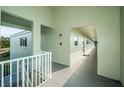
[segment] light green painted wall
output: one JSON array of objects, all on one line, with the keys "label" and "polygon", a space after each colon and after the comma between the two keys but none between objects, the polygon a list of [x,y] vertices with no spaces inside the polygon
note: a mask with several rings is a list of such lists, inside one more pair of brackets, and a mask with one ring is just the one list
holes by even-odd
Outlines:
[{"label": "light green painted wall", "polygon": [[45,47],[47,47],[46,42],[47,44],[47,33],[46,35],[47,31],[43,29],[41,29],[45,31],[41,31],[41,49],[42,51],[46,51],[47,48]]},{"label": "light green painted wall", "polygon": [[[85,42],[84,48],[85,46],[84,51],[85,49],[85,53],[86,55],[88,51],[94,47],[94,43],[92,42],[88,44],[86,44],[86,40],[90,40],[87,38],[85,38],[87,37],[78,31],[76,31],[72,30],[70,33],[70,65],[72,66],[76,64],[79,60],[81,57],[82,59],[83,53],[84,55],[83,48],[83,42]],[[75,42],[75,37],[78,37],[78,45],[76,46],[75,47],[74,40]]]},{"label": "light green painted wall", "polygon": [[[70,33],[70,53],[73,53],[78,51],[83,50],[83,40],[87,39],[88,41],[89,39],[85,37],[86,36],[77,31],[73,31],[73,29]],[[85,44],[85,51],[89,50],[90,48],[94,46],[93,42],[89,44]],[[74,43],[74,38],[77,37],[78,37],[78,46],[75,46]]]},{"label": "light green painted wall", "polygon": [[57,46],[56,40],[57,38],[56,33],[53,28],[48,28],[50,29],[46,28],[43,27],[42,30],[41,36],[42,34],[41,39],[41,47],[42,51],[48,51],[52,52],[52,61],[58,63],[59,63],[57,59],[59,58],[56,57],[56,53],[58,53],[59,56],[59,54],[56,49],[56,44]]},{"label": "light green painted wall", "polygon": [[[47,26],[54,27],[55,32],[54,30],[52,33],[52,41],[54,41],[51,46],[54,51],[53,54],[53,60],[56,62],[67,65],[70,65],[70,32],[73,27],[83,26],[87,25],[98,24],[97,26],[98,50],[98,67],[97,71],[99,75],[105,76],[113,79],[120,80],[120,7],[106,7],[108,6],[102,7],[54,7],[55,8],[47,7],[13,7],[9,6],[11,7],[2,7],[2,10],[4,10],[14,14],[31,20],[34,22],[33,29],[33,52],[38,51],[40,51],[41,36],[40,35],[40,25],[43,24]],[[63,44],[61,47],[58,43],[63,42]],[[60,38],[59,36],[60,32],[63,36]]]},{"label": "light green painted wall", "polygon": [[52,48],[54,40],[53,39],[53,35],[52,37],[53,33],[53,29],[52,28],[44,27],[43,26],[41,33],[41,47],[42,51],[53,51],[53,46]]},{"label": "light green painted wall", "polygon": [[124,7],[121,7],[121,20],[120,18],[121,22],[120,21],[121,25],[121,35],[120,33],[121,37],[121,41],[120,39],[121,43],[121,65],[120,63],[121,67],[121,81],[124,87]]},{"label": "light green painted wall", "polygon": [[[118,80],[120,80],[120,7],[108,7],[104,6],[106,7],[56,7],[54,12],[55,14],[55,26],[56,34],[61,33],[63,33],[63,43],[64,43],[62,47],[60,46],[56,47],[57,49],[56,57],[57,57],[59,62],[61,63],[70,65],[69,61],[70,49],[69,45],[70,43],[70,34],[71,28],[81,26],[96,24],[96,23],[99,25],[97,25],[98,51],[98,68],[97,70],[98,74],[106,77]],[[59,39],[57,39],[56,41],[58,44]],[[58,54],[60,55],[57,55]]]},{"label": "light green painted wall", "polygon": [[104,11],[104,14],[100,13],[103,15],[105,14],[105,16],[104,16],[102,21],[101,22],[100,24],[99,22],[98,29],[98,34],[97,32],[98,36],[98,70],[97,70],[99,75],[103,75],[103,76],[117,80],[120,80],[120,57],[119,59],[120,55],[120,12],[119,7],[112,7],[108,8],[108,10]]},{"label": "light green painted wall", "polygon": [[[73,53],[83,49],[83,38],[84,38],[81,34],[76,31],[71,31],[70,34],[70,53]],[[75,46],[74,43],[75,37],[78,37],[78,46]]]},{"label": "light green painted wall", "polygon": [[[55,26],[54,30],[55,28],[54,37],[57,38],[53,40],[55,40],[54,48],[55,46],[55,53],[54,51],[55,57],[55,62],[59,62],[60,64],[64,64],[69,66],[70,64],[70,27],[68,27],[68,19],[69,19],[67,15],[68,15],[66,9],[63,7],[55,7],[54,10],[55,8],[54,13],[54,28]],[[63,43],[61,47],[59,44],[61,42]],[[62,34],[62,37],[59,37],[59,34]]]},{"label": "light green painted wall", "polygon": [[21,7],[23,6],[18,7],[20,6],[17,7],[13,6],[2,6],[2,10],[3,10],[5,11],[16,15],[22,17],[33,21],[33,53],[40,51],[41,51],[40,47],[41,41],[40,29],[41,31],[40,27],[42,23],[43,24],[47,26],[53,27],[53,9],[51,7],[43,6],[45,7],[41,6],[43,7],[38,6],[32,7],[34,6],[27,7],[25,6]]}]

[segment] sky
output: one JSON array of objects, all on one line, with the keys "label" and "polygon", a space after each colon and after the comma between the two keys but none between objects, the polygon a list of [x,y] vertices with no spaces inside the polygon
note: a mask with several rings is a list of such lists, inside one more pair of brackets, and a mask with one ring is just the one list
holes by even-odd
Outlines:
[{"label": "sky", "polygon": [[0,26],[0,36],[6,37],[10,37],[10,35],[24,31],[23,29],[11,28],[13,27]]}]

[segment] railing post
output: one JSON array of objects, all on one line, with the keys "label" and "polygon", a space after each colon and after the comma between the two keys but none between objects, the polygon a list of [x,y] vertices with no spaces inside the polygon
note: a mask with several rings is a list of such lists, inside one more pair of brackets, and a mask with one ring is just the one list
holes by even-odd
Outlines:
[{"label": "railing post", "polygon": [[43,83],[44,73],[44,72],[43,68],[44,70],[43,66],[44,68],[43,64],[44,60],[43,62],[44,58],[44,56],[42,54],[42,81]]},{"label": "railing post", "polygon": [[12,87],[12,62],[10,60],[10,87]]},{"label": "railing post", "polygon": [[4,64],[2,64],[2,68],[1,71],[2,69],[2,73],[1,80],[2,78],[1,82],[1,86],[4,87]]},{"label": "railing post", "polygon": [[52,77],[52,53],[50,51],[50,80]]},{"label": "railing post", "polygon": [[25,87],[25,62],[23,58],[22,63],[22,87]]},{"label": "railing post", "polygon": [[35,79],[35,84],[37,87],[37,56],[34,58],[36,58],[35,63],[36,69],[35,74],[36,72],[35,76],[36,74]]},{"label": "railing post", "polygon": [[29,85],[29,57],[27,60],[27,88]]},{"label": "railing post", "polygon": [[33,58],[31,59],[32,61],[32,72],[31,70],[32,74],[32,88],[33,86],[33,82],[34,84],[33,79],[33,71],[34,73],[33,68]]},{"label": "railing post", "polygon": [[47,53],[47,77],[49,80],[49,53]]},{"label": "railing post", "polygon": [[19,60],[17,60],[17,87],[19,87]]},{"label": "railing post", "polygon": [[49,80],[50,78],[50,52],[48,55],[48,70]]},{"label": "railing post", "polygon": [[[0,63],[1,67],[1,86],[4,87],[5,85],[4,80],[5,82],[4,78],[6,74],[7,76],[7,72],[5,75],[4,72],[6,71],[3,71],[8,69],[9,68],[4,67],[4,63],[5,64],[9,62],[10,66],[9,71],[10,71],[9,75],[10,73],[10,78],[9,76],[10,81],[9,84],[10,82],[10,87],[14,86],[13,85],[13,80],[12,82],[13,78],[12,79],[13,75],[13,61],[15,64],[15,62],[17,63],[16,68],[17,66],[17,72],[16,70],[17,76],[17,81],[16,83],[17,87],[21,86],[20,83],[20,74],[21,72],[22,82],[22,87],[25,87],[27,84],[27,87],[30,86],[30,83],[32,87],[40,85],[45,82],[49,79],[51,79],[52,75],[52,56],[51,52],[47,52],[39,55],[28,57],[21,58],[8,61]],[[30,71],[31,73],[31,82],[30,79]],[[30,58],[31,60],[31,67],[30,64]],[[20,70],[20,66],[21,64],[21,68]],[[7,65],[6,65],[7,67],[9,66]],[[41,80],[42,78],[42,82]]]},{"label": "railing post", "polygon": [[45,54],[45,82],[46,80],[46,52]]},{"label": "railing post", "polygon": [[39,84],[40,86],[40,82],[41,74],[40,70],[41,68],[41,56],[39,56]]},{"label": "railing post", "polygon": [[48,69],[47,70],[47,75],[49,80],[49,52],[47,55],[47,67]]}]

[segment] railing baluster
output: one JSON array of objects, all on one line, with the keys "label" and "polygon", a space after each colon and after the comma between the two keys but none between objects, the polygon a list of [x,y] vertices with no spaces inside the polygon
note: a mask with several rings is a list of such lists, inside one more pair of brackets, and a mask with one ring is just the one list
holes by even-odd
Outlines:
[{"label": "railing baluster", "polygon": [[23,58],[22,63],[22,87],[25,87],[25,60]]},{"label": "railing baluster", "polygon": [[34,84],[33,79],[33,71],[34,73],[33,68],[33,58],[31,59],[32,61],[32,88],[33,86],[33,82]]},{"label": "railing baluster", "polygon": [[19,87],[19,60],[17,60],[17,87]]},{"label": "railing baluster", "polygon": [[12,87],[12,62],[10,60],[10,87]]},{"label": "railing baluster", "polygon": [[43,66],[44,68],[43,64],[44,60],[43,62],[44,57],[45,56],[41,55],[42,59],[42,64],[41,62],[42,66],[42,71],[41,69],[42,75],[42,83],[43,81],[44,75],[44,71],[43,68],[44,70]]},{"label": "railing baluster", "polygon": [[39,84],[40,86],[40,81],[41,75],[40,71],[41,67],[41,56],[39,56]]},{"label": "railing baluster", "polygon": [[50,62],[49,57],[49,52],[48,55],[48,64],[47,62],[48,68],[48,78],[50,78],[50,69],[49,66],[50,68],[49,63],[50,63],[49,60]]},{"label": "railing baluster", "polygon": [[4,78],[6,75],[6,62],[4,65]]},{"label": "railing baluster", "polygon": [[35,74],[36,72],[35,80],[35,84],[37,87],[37,56],[34,58],[36,58],[35,62],[36,61],[35,67],[36,65],[36,69]]},{"label": "railing baluster", "polygon": [[48,77],[50,80],[50,71],[49,60],[50,62],[49,56],[49,52],[48,54]]},{"label": "railing baluster", "polygon": [[52,54],[50,52],[50,80],[52,77]]},{"label": "railing baluster", "polygon": [[46,80],[46,73],[47,75],[46,70],[46,53],[45,56],[45,82]]},{"label": "railing baluster", "polygon": [[1,71],[2,69],[2,73],[1,80],[2,78],[1,82],[1,86],[4,87],[4,64],[2,64],[2,68]]},{"label": "railing baluster", "polygon": [[27,88],[29,85],[29,59],[27,59]]},{"label": "railing baluster", "polygon": [[48,52],[46,55],[46,70],[47,80],[49,78],[48,73]]},{"label": "railing baluster", "polygon": [[[39,55],[27,57],[11,60],[8,62],[9,61],[2,62],[0,63],[1,67],[1,82],[0,82],[2,87],[6,86],[4,82],[5,81],[4,78],[5,77],[8,75],[10,75],[9,80],[10,78],[9,84],[10,82],[10,87],[14,86],[13,85],[13,67],[14,67],[13,63],[16,63],[17,70],[18,71],[14,71],[14,73],[16,72],[17,74],[17,78],[16,83],[17,87],[21,86],[20,83],[20,78],[22,81],[22,87],[28,86],[26,87],[32,86],[32,87],[41,85],[43,83],[49,79],[51,79],[52,71],[52,54],[49,52],[47,52]],[[20,70],[20,66],[21,64],[21,68]],[[31,63],[30,61],[31,58]],[[20,74],[21,72],[21,76]],[[30,74],[31,72],[31,76]],[[31,77],[31,81],[30,79]],[[42,82],[41,80],[42,78]]]}]

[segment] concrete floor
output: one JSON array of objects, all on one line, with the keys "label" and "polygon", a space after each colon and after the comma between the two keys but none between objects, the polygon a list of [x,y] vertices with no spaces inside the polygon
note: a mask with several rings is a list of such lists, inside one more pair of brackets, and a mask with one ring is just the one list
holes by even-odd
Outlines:
[{"label": "concrete floor", "polygon": [[96,51],[96,49],[94,48],[92,49],[88,51],[87,50],[87,54],[90,56],[82,56],[82,58],[75,63],[77,64],[74,64],[74,65],[70,67],[66,67],[62,65],[55,63],[53,63],[53,70],[52,79],[48,81],[48,82],[41,86],[46,87],[120,87],[122,86],[120,82],[118,81],[117,81],[103,77],[96,74],[97,73],[96,71],[97,61],[96,54],[97,56]]},{"label": "concrete floor", "polygon": [[52,71],[53,73],[57,71],[61,70],[69,66],[62,65],[54,62],[52,62]]},{"label": "concrete floor", "polygon": [[97,66],[97,59],[96,54],[97,56],[96,51],[96,49],[94,48],[91,53],[90,56],[87,57],[84,61],[73,74],[70,78],[64,85],[64,87],[120,87],[122,86],[120,82],[118,81],[103,77],[96,74],[97,72],[97,68],[96,70]]}]

